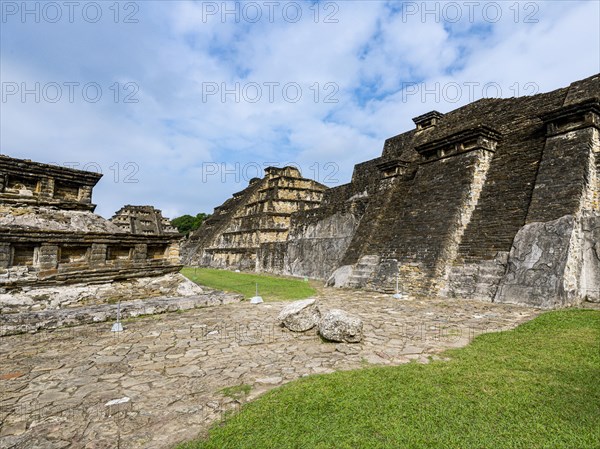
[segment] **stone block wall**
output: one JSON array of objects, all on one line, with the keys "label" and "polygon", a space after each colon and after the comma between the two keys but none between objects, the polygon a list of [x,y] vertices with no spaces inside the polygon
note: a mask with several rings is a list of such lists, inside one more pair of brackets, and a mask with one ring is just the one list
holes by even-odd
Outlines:
[{"label": "stone block wall", "polygon": [[349,207],[344,211],[340,211],[324,217],[317,217],[308,212],[295,216],[294,224],[284,248],[285,268],[283,273],[298,276],[305,276],[310,278],[327,279],[339,265],[350,244],[361,219],[360,205],[353,207]]},{"label": "stone block wall", "polygon": [[[176,271],[180,268],[179,259],[178,243],[160,240],[153,243],[151,247],[163,247],[160,257],[148,257],[148,242],[139,243],[132,236],[130,241],[118,241],[114,235],[112,240],[106,236],[101,237],[109,243],[92,243],[86,235],[72,235],[65,242],[65,236],[48,233],[37,233],[35,234],[11,236],[12,242],[0,244],[0,268],[6,271],[7,276],[0,279],[0,288],[11,289],[23,287],[23,274],[28,273],[27,286],[67,284],[81,280],[107,279],[126,276],[135,277],[157,275]],[[38,242],[42,239],[63,241],[57,242]],[[117,252],[111,259],[110,248]],[[19,273],[19,279],[15,278],[14,273]]]},{"label": "stone block wall", "polygon": [[592,302],[600,303],[600,214],[586,214],[582,219],[582,232],[583,236],[582,253],[582,260],[581,293],[585,300]]},{"label": "stone block wall", "polygon": [[277,274],[284,274],[285,269],[284,262],[286,250],[286,242],[271,242],[269,243],[262,243],[258,249],[256,257],[256,267],[258,267],[258,271],[267,272]]},{"label": "stone block wall", "polygon": [[[413,294],[461,297],[474,299],[519,302],[551,307],[576,303],[586,297],[593,300],[592,286],[600,269],[594,248],[598,246],[597,235],[590,224],[598,214],[598,148],[600,76],[596,75],[565,88],[532,97],[481,100],[446,114],[429,114],[436,119],[423,121],[415,117],[416,129],[388,139],[381,157],[356,170],[351,184],[343,189],[353,192],[363,187],[368,197],[366,209],[334,277],[336,285],[391,291],[395,277],[400,277],[403,291]],[[543,277],[552,285],[550,272],[538,278],[529,272],[526,257],[535,240],[550,249],[539,257],[547,261],[550,253],[556,253],[555,268],[562,273],[554,286],[539,287],[549,298],[542,300],[543,293],[535,293]],[[560,241],[553,241],[545,224],[570,215],[573,226]],[[315,251],[306,251],[304,258],[316,257]],[[381,168],[379,175],[368,168]]]},{"label": "stone block wall", "polygon": [[[597,136],[598,130],[590,128],[549,137],[546,144],[542,161],[539,169],[536,183],[526,221],[528,223],[553,221],[565,215],[575,214],[582,206],[581,202],[588,184],[596,169],[590,170],[590,158],[594,155],[591,150],[594,137]],[[592,203],[584,207],[593,208]]]}]

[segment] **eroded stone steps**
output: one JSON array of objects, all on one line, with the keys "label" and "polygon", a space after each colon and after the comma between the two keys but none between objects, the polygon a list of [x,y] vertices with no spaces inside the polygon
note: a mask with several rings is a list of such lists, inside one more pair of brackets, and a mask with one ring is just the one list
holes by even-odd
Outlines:
[{"label": "eroded stone steps", "polygon": [[354,288],[364,287],[368,282],[371,276],[379,264],[380,258],[379,256],[371,255],[366,255],[368,256],[363,256],[355,266],[352,273],[349,278],[348,286]]},{"label": "eroded stone steps", "polygon": [[498,285],[506,270],[506,266],[497,260],[490,260],[473,264],[469,264],[453,267],[448,277],[447,295],[453,297],[459,297],[467,299],[472,299],[493,300]]}]

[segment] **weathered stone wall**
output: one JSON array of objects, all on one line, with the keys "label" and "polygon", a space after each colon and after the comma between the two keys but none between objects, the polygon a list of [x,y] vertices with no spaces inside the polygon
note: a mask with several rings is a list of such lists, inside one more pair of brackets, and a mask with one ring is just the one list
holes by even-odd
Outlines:
[{"label": "weathered stone wall", "polygon": [[[539,170],[527,218],[527,223],[551,221],[568,214],[576,214],[581,208],[592,209],[592,191],[597,190],[591,186],[598,183],[595,174],[596,168],[591,160],[594,156],[593,147],[598,145],[597,140],[598,130],[592,127],[548,137],[542,161]],[[589,188],[587,204],[582,203]]]},{"label": "weathered stone wall", "polygon": [[[389,290],[393,288],[400,268],[400,280],[406,292],[414,294],[424,294],[436,291],[442,286],[439,281],[445,278],[448,265],[454,261],[462,235],[476,204],[494,153],[481,148],[445,157],[436,157],[419,165],[411,164],[399,171],[396,176],[380,181],[379,191],[373,195],[362,222],[353,239],[352,253],[347,253],[343,265],[355,264],[357,255],[361,257],[356,272],[348,280],[347,286]],[[368,263],[363,259],[369,255],[368,261],[373,261],[375,256],[379,257],[378,264]]]},{"label": "weathered stone wall", "polygon": [[585,299],[591,302],[600,302],[600,215],[591,215],[582,217],[582,235],[583,233],[582,256],[581,295]]},{"label": "weathered stone wall", "polygon": [[493,260],[469,261],[455,262],[448,273],[448,278],[445,285],[440,292],[442,296],[457,298],[466,298],[488,302],[493,300],[497,292],[498,287],[506,272],[509,252],[498,252]]},{"label": "weathered stone wall", "polygon": [[[181,267],[179,260],[178,242],[159,236],[152,238],[127,234],[116,235],[93,233],[74,233],[70,234],[35,230],[26,230],[0,227],[3,241],[0,245],[0,254],[4,255],[4,268],[0,267],[0,289],[17,289],[25,287],[37,287],[45,285],[60,285],[79,282],[109,282],[113,280],[147,276],[156,276],[178,271]],[[28,250],[31,255],[31,263],[24,263],[25,257],[19,260],[14,257],[16,249]],[[148,257],[147,248],[149,244],[154,248],[164,248],[162,257]]]},{"label": "weathered stone wall", "polygon": [[[353,181],[345,190],[353,192],[363,186],[368,197],[365,212],[331,281],[335,285],[392,291],[396,277],[400,278],[402,291],[412,294],[438,294],[491,301],[511,296],[512,300],[548,307],[570,304],[598,294],[591,292],[599,269],[595,251],[598,244],[592,218],[582,219],[587,214],[598,215],[598,152],[600,76],[594,76],[563,89],[531,97],[479,101],[444,115],[434,112],[415,118],[416,129],[388,139],[385,143],[382,157],[365,164],[380,171],[356,170]],[[554,263],[560,265],[565,257],[562,281],[539,289],[547,292],[551,299],[542,300],[536,286],[541,281],[527,271],[528,259],[524,258],[536,238],[549,249],[560,253]],[[558,241],[553,241],[543,225],[566,215],[573,216],[574,226]],[[303,252],[304,259],[316,258],[316,249]],[[522,291],[525,299],[516,299],[518,287],[530,290]],[[531,229],[522,227],[535,223],[542,224]],[[302,245],[302,239],[296,239],[294,246]],[[551,256],[541,254],[543,261]]]},{"label": "weathered stone wall", "polygon": [[543,110],[550,110],[560,106],[567,91],[565,89],[533,97],[490,101],[485,109],[473,111],[474,116],[481,112],[484,120],[497,122],[493,125],[502,135],[502,140],[499,144],[489,171],[478,202],[459,248],[459,256],[464,262],[493,259],[498,252],[509,251],[513,240],[519,229],[525,224],[532,192],[536,182],[537,173],[545,143],[545,128],[543,122],[538,116]]},{"label": "weathered stone wall", "polygon": [[[7,313],[3,311],[0,315],[0,337],[25,333],[34,333],[38,331],[109,321],[116,321],[119,311],[121,320],[146,315],[151,315],[233,303],[243,300],[243,295],[221,292],[202,288],[177,274],[154,278],[149,278],[103,285],[75,285],[67,289],[42,289],[36,292],[36,296],[12,297],[11,307],[16,309],[16,302],[20,300],[22,304],[17,313]],[[112,304],[98,303],[97,298],[113,298]],[[124,295],[125,291],[134,292],[133,296]],[[117,305],[117,299],[125,300]]]},{"label": "weathered stone wall", "polygon": [[362,219],[370,199],[369,191],[374,190],[373,175],[378,159],[359,164],[354,168],[353,182],[325,190],[323,196],[322,204],[317,208],[294,213],[291,218],[291,227],[286,241],[283,274],[322,279],[327,279],[340,264],[347,253],[356,233],[359,224]]},{"label": "weathered stone wall", "polygon": [[164,275],[149,277],[126,278],[112,282],[85,282],[71,283],[67,285],[38,285],[33,289],[14,289],[6,293],[0,291],[0,314],[6,314],[41,311],[76,307],[88,305],[95,305],[122,300],[142,299],[160,297],[186,297],[201,294],[204,290],[178,273],[172,273]]},{"label": "weathered stone wall", "polygon": [[361,219],[360,206],[356,206],[353,210],[340,211],[318,220],[308,212],[294,219],[295,224],[290,232],[285,249],[285,266],[284,273],[297,276],[304,276],[312,278],[327,279],[339,265],[351,242],[356,229]]},{"label": "weathered stone wall", "polygon": [[[578,303],[584,300],[597,301],[600,296],[600,261],[596,255],[599,242],[600,208],[597,201],[599,188],[597,159],[600,152],[600,131],[593,126],[584,126],[589,117],[583,108],[579,108],[579,120],[565,120],[564,112],[573,113],[572,107],[561,113],[551,115],[548,121],[548,138],[528,218],[529,224],[521,229],[515,239],[510,255],[508,269],[495,298],[496,302],[505,302],[534,305],[547,308],[560,307]],[[551,219],[561,213],[568,213],[560,218]],[[564,167],[570,167],[568,173]]]},{"label": "weathered stone wall", "polygon": [[511,249],[506,276],[502,280],[495,298],[497,302],[532,305],[544,308],[553,308],[569,306],[587,300],[595,302],[599,301],[600,260],[597,250],[600,239],[600,215],[587,215],[578,220],[573,215],[567,215],[556,220],[542,223],[532,223],[526,226],[519,232]]},{"label": "weathered stone wall", "polygon": [[256,257],[256,265],[257,271],[267,272],[277,274],[284,274],[285,270],[285,264],[286,242],[266,242],[260,244]]}]

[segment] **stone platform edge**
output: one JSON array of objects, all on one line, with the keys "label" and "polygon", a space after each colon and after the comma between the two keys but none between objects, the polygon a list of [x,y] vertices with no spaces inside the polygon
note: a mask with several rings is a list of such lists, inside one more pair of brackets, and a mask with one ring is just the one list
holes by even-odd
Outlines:
[{"label": "stone platform edge", "polygon": [[[100,305],[76,307],[72,308],[5,314],[0,314],[0,337],[55,329],[109,321],[116,321],[118,304],[104,304]],[[121,319],[133,318],[145,315],[152,315],[241,302],[244,295],[215,291],[208,291],[197,296],[185,297],[155,298],[121,302]]]}]

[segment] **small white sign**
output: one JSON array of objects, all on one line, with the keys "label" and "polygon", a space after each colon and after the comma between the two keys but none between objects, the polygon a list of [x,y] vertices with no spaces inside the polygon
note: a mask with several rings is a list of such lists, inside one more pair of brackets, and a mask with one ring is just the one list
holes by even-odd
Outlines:
[{"label": "small white sign", "polygon": [[112,406],[121,404],[129,402],[131,399],[128,397],[122,397],[124,398],[116,399],[112,400],[106,403],[105,406]]}]

